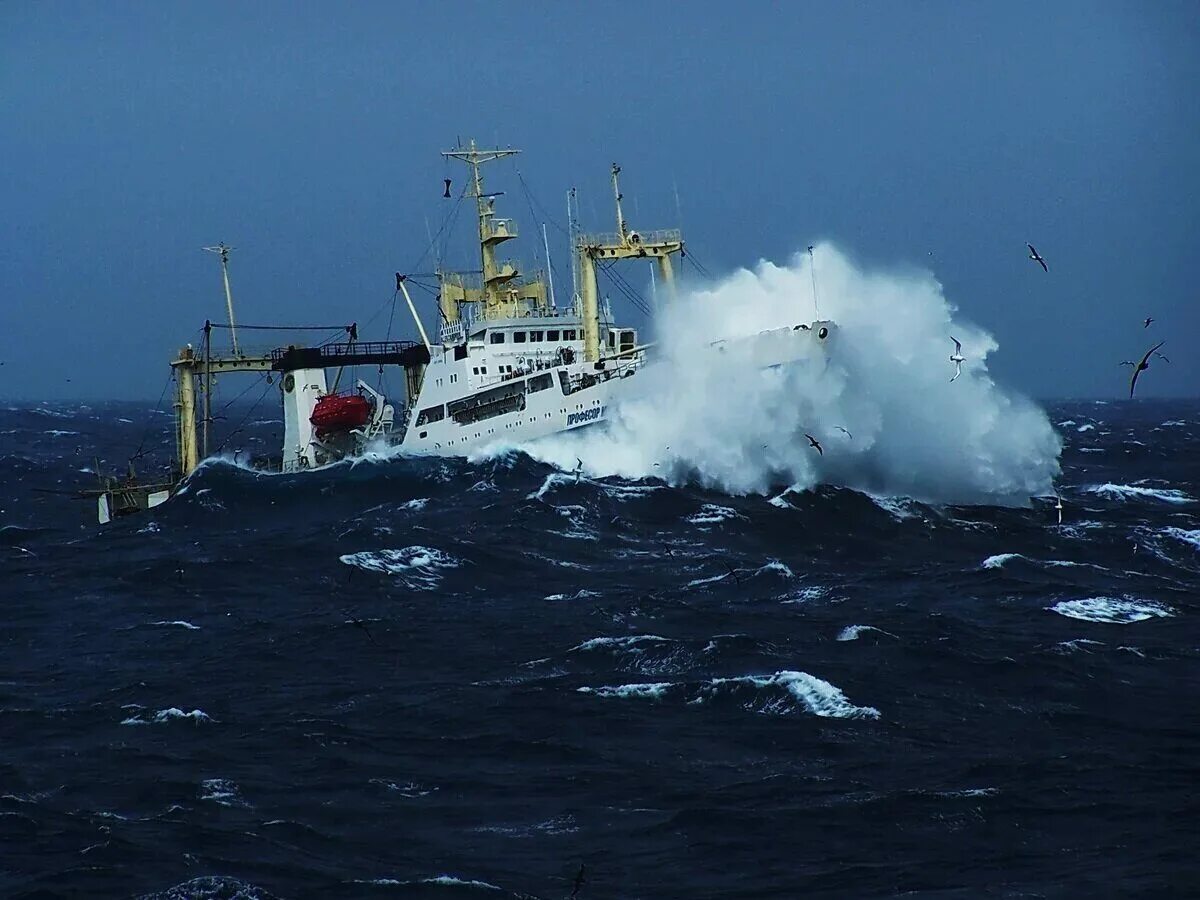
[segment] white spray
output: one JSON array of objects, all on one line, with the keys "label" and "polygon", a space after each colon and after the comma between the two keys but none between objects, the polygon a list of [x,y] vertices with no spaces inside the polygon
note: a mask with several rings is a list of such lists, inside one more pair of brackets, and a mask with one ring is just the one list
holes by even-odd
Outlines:
[{"label": "white spray", "polygon": [[[611,410],[609,425],[546,439],[524,448],[537,458],[570,470],[579,456],[591,475],[658,476],[676,483],[691,480],[735,494],[764,493],[784,483],[799,491],[823,483],[850,487],[877,495],[912,497],[929,502],[1024,504],[1033,496],[1051,494],[1062,444],[1043,411],[1028,399],[996,385],[987,371],[986,358],[998,346],[989,334],[959,319],[932,274],[923,271],[889,272],[861,270],[830,244],[820,244],[813,253],[797,254],[786,267],[763,261],[752,271],[742,269],[707,289],[686,291],[662,314],[659,325],[660,357],[629,383],[630,392]],[[705,365],[698,365],[696,347],[814,319],[811,264],[816,259],[822,316],[840,327],[827,367],[795,366],[765,371],[737,352],[704,354]],[[952,384],[951,333],[963,343],[964,375]],[[824,447],[820,455],[804,436],[811,433]]]}]

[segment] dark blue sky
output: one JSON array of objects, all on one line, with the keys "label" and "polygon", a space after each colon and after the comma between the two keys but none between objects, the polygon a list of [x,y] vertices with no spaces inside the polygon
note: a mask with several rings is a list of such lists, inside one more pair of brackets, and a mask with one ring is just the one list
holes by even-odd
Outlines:
[{"label": "dark blue sky", "polygon": [[[929,265],[965,316],[995,333],[1002,347],[991,363],[998,378],[1036,396],[1121,396],[1128,372],[1116,365],[1163,336],[1172,364],[1153,367],[1138,387],[1146,395],[1195,395],[1200,384],[1200,89],[1200,6],[1190,3],[475,4],[466,4],[5,4],[0,7],[0,361],[0,396],[156,398],[170,354],[224,310],[216,261],[198,248],[223,240],[238,247],[232,266],[238,316],[243,322],[366,322],[392,295],[392,271],[412,267],[445,214],[441,178],[463,178],[437,155],[461,136],[525,149],[517,164],[534,194],[561,221],[566,187],[579,185],[585,227],[609,227],[608,164],[623,163],[628,219],[645,228],[675,224],[675,184],[688,245],[713,272],[787,256],[817,239],[832,239],[866,265]],[[502,205],[525,229],[519,256],[535,257],[535,230],[512,165],[496,164]],[[1025,258],[1027,239],[1051,262],[1049,276]],[[470,209],[458,220],[464,249]]]}]

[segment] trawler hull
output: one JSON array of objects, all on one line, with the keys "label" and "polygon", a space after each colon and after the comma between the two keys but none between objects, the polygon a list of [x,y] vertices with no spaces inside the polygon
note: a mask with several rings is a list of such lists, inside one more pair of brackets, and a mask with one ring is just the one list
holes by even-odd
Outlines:
[{"label": "trawler hull", "polygon": [[[604,423],[623,400],[648,390],[641,370],[655,364],[639,353],[627,359],[607,361],[600,370],[587,363],[543,371],[531,376],[510,379],[472,396],[488,398],[488,402],[465,406],[455,404],[470,403],[471,396],[423,410],[428,419],[408,427],[399,447],[414,454],[464,457],[485,449],[518,445]],[[716,342],[695,350],[694,366],[721,364],[728,353],[736,363],[760,370],[776,370],[793,366],[825,367],[838,330],[832,322],[820,321],[773,329]],[[429,413],[440,417],[428,422]]]}]

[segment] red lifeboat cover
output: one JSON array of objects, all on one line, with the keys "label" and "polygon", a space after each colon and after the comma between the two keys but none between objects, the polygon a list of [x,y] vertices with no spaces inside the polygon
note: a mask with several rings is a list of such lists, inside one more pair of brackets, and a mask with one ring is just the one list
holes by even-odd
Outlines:
[{"label": "red lifeboat cover", "polygon": [[365,425],[369,420],[371,412],[370,402],[359,393],[325,395],[319,398],[309,419],[318,431],[327,431],[348,430]]}]

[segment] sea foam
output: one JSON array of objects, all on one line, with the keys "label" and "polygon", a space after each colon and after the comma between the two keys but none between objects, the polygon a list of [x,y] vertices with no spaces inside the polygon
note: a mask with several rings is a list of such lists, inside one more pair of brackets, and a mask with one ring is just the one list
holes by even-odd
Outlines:
[{"label": "sea foam", "polygon": [[[798,255],[784,266],[764,261],[707,285],[694,285],[664,310],[658,324],[659,357],[634,378],[613,408],[608,425],[536,441],[527,452],[566,471],[580,458],[589,474],[699,482],[732,494],[770,494],[781,482],[802,490],[821,483],[841,485],[878,495],[911,497],[936,502],[1026,504],[1030,497],[1052,493],[1062,441],[1042,410],[1026,398],[997,386],[988,371],[987,358],[998,346],[989,333],[958,318],[935,278],[928,271],[875,271],[858,266],[832,245],[822,243],[814,250],[820,309],[814,309],[808,254]],[[803,364],[764,370],[746,339],[771,328],[791,328],[819,317],[838,323],[826,366]],[[961,340],[967,357],[962,377],[951,383],[951,333]],[[813,434],[824,446],[824,455],[815,453],[804,434]],[[725,352],[718,352],[710,345],[724,338]]]}]

